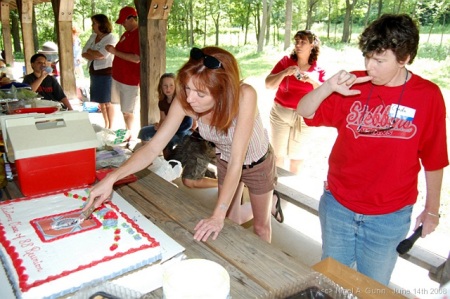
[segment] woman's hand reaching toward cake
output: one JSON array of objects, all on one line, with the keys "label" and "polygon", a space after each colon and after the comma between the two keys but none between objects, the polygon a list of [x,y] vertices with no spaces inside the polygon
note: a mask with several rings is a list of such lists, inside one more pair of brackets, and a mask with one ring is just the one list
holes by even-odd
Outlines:
[{"label": "woman's hand reaching toward cake", "polygon": [[92,204],[95,208],[97,208],[104,202],[111,199],[111,197],[113,190],[113,185],[116,180],[112,171],[103,179],[90,189],[89,198],[85,206],[83,207],[82,212],[87,211]]}]

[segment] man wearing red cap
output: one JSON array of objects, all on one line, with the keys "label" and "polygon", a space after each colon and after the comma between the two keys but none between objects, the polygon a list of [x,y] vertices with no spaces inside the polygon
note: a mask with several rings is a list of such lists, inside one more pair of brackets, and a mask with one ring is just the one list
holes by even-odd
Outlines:
[{"label": "man wearing red cap", "polygon": [[112,81],[111,102],[115,104],[120,103],[122,113],[123,113],[126,128],[132,134],[129,138],[133,137],[133,128],[135,107],[140,97],[139,85],[140,83],[140,53],[139,34],[136,10],[132,7],[126,6],[121,9],[116,24],[122,25],[125,30],[116,46],[108,45],[104,48],[114,56],[112,67]]}]

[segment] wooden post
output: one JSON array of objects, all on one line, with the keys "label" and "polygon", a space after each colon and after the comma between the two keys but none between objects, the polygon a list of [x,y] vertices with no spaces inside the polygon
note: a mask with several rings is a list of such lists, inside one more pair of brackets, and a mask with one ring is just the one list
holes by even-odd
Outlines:
[{"label": "wooden post", "polygon": [[140,86],[141,106],[141,126],[145,126],[152,123],[159,121],[159,114],[157,90],[159,79],[166,69],[166,47],[167,19],[174,0],[164,0],[142,1],[135,0],[135,5],[138,12],[139,20],[139,25],[141,60],[141,82]]},{"label": "wooden post", "polygon": [[58,22],[59,60],[61,72],[61,85],[69,100],[77,97],[76,86],[76,82],[74,68],[73,43],[72,32],[72,25],[74,2],[73,0],[58,0],[57,7],[57,15],[54,16]]},{"label": "wooden post", "polygon": [[10,19],[9,15],[10,13],[10,8],[9,3],[7,3],[1,2],[1,9],[0,14],[2,29],[3,42],[5,54],[5,58],[6,62],[13,66],[14,61],[13,57],[12,44],[11,32]]},{"label": "wooden post", "polygon": [[32,26],[33,4],[33,0],[17,0],[17,6],[20,18],[22,29],[23,48],[24,54],[24,58],[26,69],[26,73],[30,73],[32,70],[30,62],[31,57],[34,53],[34,47]]}]

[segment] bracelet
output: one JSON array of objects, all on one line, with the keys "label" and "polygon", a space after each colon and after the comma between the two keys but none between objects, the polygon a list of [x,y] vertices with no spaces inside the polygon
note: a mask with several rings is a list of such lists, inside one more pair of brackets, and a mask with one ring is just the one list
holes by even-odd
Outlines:
[{"label": "bracelet", "polygon": [[439,218],[440,218],[440,214],[436,214],[429,212],[427,212],[428,215],[433,216]]}]

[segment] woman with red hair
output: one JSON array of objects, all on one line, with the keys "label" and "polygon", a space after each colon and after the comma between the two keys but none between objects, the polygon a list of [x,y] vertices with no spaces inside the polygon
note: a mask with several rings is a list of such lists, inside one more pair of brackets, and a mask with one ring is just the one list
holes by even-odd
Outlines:
[{"label": "woman with red hair", "polygon": [[194,239],[205,241],[211,236],[215,240],[223,227],[226,216],[239,224],[246,221],[240,212],[242,192],[244,184],[249,188],[251,211],[246,216],[253,219],[254,232],[265,241],[271,242],[271,215],[273,191],[276,181],[275,157],[269,142],[268,134],[264,128],[257,106],[257,94],[253,87],[241,81],[237,62],[233,55],[219,47],[207,47],[202,49],[195,48],[191,50],[189,59],[178,72],[176,81],[177,95],[172,103],[167,117],[152,139],[132,155],[129,160],[92,188],[89,202],[85,209],[93,203],[93,199],[99,198],[94,205],[98,206],[111,195],[114,182],[147,166],[157,157],[176,132],[185,116],[190,116],[197,121],[200,135],[206,140],[214,143],[216,147],[219,188],[217,203],[210,218],[200,220],[195,227]]}]

